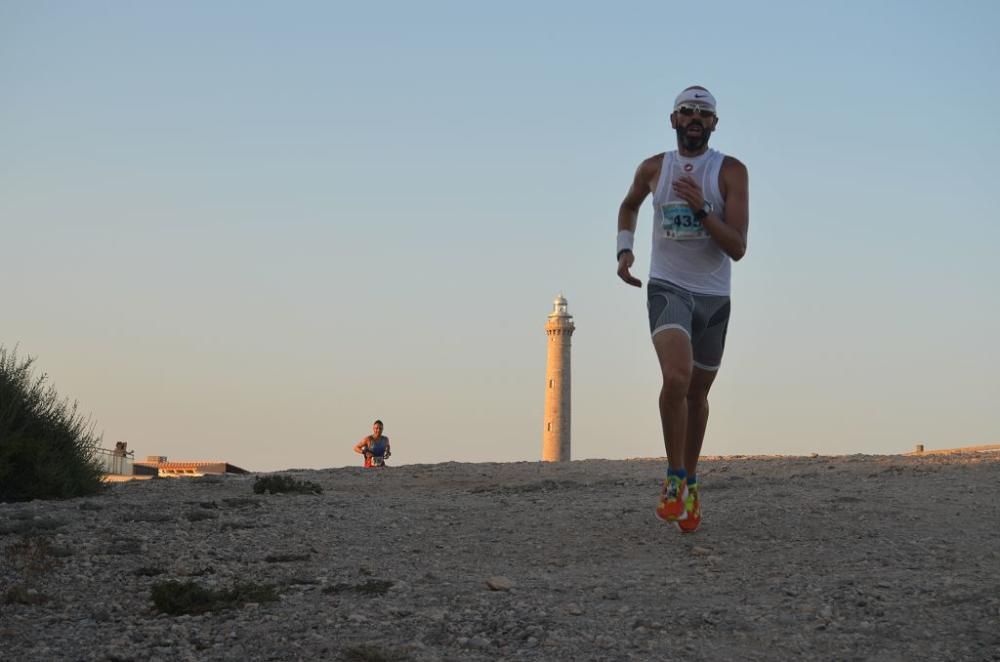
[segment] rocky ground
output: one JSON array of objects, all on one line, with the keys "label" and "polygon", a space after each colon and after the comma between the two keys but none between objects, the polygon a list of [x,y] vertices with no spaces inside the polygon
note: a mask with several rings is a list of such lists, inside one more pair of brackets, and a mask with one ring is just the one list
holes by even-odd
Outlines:
[{"label": "rocky ground", "polygon": [[[414,660],[976,660],[1000,660],[1000,453],[931,456],[763,457],[705,459],[701,470],[705,522],[698,533],[684,536],[652,515],[664,462],[647,460],[540,463],[414,465],[367,471],[356,468],[281,473],[322,486],[320,495],[254,494],[255,476],[158,480],[115,485],[99,498],[0,505],[0,660]],[[221,592],[243,587],[211,612],[171,616],[153,604],[153,587],[178,588],[171,580]]]}]

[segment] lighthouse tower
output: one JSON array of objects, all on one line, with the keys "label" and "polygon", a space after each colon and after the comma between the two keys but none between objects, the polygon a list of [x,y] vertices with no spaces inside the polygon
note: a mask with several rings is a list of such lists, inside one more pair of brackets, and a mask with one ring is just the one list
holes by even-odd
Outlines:
[{"label": "lighthouse tower", "polygon": [[570,461],[571,438],[570,433],[571,409],[571,381],[570,360],[571,338],[575,328],[572,316],[568,312],[567,300],[560,294],[555,299],[545,327],[548,340],[545,399],[542,445],[542,461]]}]

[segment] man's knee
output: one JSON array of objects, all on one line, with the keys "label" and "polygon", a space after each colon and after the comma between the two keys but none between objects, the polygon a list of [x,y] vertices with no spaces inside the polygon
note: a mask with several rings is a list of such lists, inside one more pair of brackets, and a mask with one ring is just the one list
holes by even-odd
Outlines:
[{"label": "man's knee", "polygon": [[708,410],[709,405],[708,400],[708,395],[714,381],[715,376],[715,372],[707,372],[700,370],[695,370],[686,395],[689,410],[693,412]]},{"label": "man's knee", "polygon": [[707,411],[709,407],[708,398],[707,399],[708,391],[699,389],[700,390],[689,390],[686,397],[688,407],[690,412],[698,412]]},{"label": "man's knee", "polygon": [[689,372],[677,369],[669,369],[663,371],[663,384],[662,393],[667,399],[676,400],[680,400],[685,398],[689,388],[691,376]]}]

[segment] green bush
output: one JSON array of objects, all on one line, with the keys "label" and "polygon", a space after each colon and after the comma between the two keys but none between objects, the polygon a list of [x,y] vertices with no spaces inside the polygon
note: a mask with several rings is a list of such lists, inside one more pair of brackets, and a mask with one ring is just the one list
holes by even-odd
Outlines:
[{"label": "green bush", "polygon": [[93,458],[95,449],[100,440],[93,432],[93,425],[78,413],[76,404],[60,399],[53,386],[46,385],[46,375],[33,375],[33,357],[20,360],[15,353],[0,346],[0,502],[75,497],[95,494],[101,490],[102,470]]},{"label": "green bush", "polygon": [[270,476],[257,477],[254,483],[253,488],[254,493],[259,494],[267,492],[274,494],[281,493],[320,494],[324,491],[319,485],[310,481],[299,481],[284,475],[268,475]]}]

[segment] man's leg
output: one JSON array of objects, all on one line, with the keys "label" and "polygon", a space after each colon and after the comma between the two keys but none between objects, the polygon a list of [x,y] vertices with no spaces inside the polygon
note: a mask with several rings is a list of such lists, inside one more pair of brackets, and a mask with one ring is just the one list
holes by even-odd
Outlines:
[{"label": "man's leg", "polygon": [[717,370],[710,370],[694,367],[686,398],[687,412],[686,444],[684,451],[684,467],[688,475],[696,475],[697,466],[706,430],[709,413],[708,393],[717,374]]},{"label": "man's leg", "polygon": [[665,448],[670,468],[676,470],[684,468],[688,418],[687,395],[689,391],[692,375],[692,351],[689,336],[680,328],[667,328],[653,336],[653,343],[659,360],[663,381],[659,399],[659,405]]},{"label": "man's leg", "polygon": [[688,414],[684,456],[684,463],[688,485],[688,490],[685,500],[685,510],[686,516],[677,520],[677,525],[683,533],[693,533],[699,528],[702,517],[700,494],[700,482],[697,478],[697,465],[706,429],[709,412],[707,395],[717,372],[695,366],[686,399],[686,405]]}]

